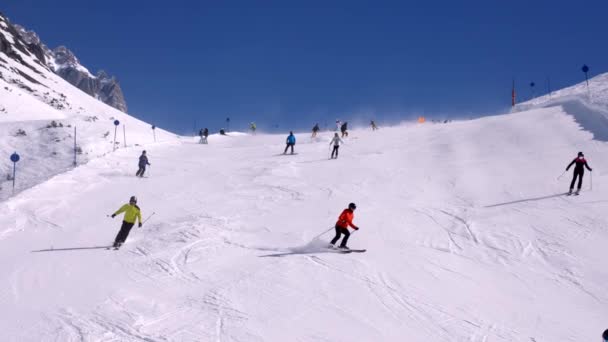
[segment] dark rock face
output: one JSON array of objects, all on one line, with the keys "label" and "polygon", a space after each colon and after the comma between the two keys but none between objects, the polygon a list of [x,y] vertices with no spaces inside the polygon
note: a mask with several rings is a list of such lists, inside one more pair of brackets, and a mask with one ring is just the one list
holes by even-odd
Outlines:
[{"label": "dark rock face", "polygon": [[[12,42],[3,35],[0,29],[0,50],[8,56],[22,64],[26,64],[15,49],[29,56],[35,56],[36,62],[42,66],[51,70],[79,89],[101,101],[123,112],[127,112],[127,105],[121,88],[115,77],[110,77],[104,71],[100,71],[94,76],[84,67],[80,64],[76,56],[65,46],[60,46],[53,50],[49,49],[34,31],[29,31],[21,26],[10,23],[0,12],[0,21],[6,25],[6,30],[17,39]],[[39,73],[34,66],[26,65],[31,69]]]}]

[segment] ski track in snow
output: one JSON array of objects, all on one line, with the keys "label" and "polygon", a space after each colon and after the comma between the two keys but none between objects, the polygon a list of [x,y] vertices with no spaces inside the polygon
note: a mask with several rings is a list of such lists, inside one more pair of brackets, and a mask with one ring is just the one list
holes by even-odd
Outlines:
[{"label": "ski track in snow", "polygon": [[[335,161],[320,160],[327,154],[326,140],[297,145],[298,155],[281,158],[274,156],[283,137],[268,135],[230,137],[208,145],[189,144],[158,145],[147,149],[154,167],[149,178],[133,179],[133,155],[120,151],[56,177],[1,203],[2,222],[15,222],[0,237],[1,277],[7,286],[0,291],[2,341],[405,341],[588,341],[604,329],[607,297],[603,287],[608,278],[600,252],[608,241],[602,192],[597,190],[605,177],[596,177],[593,189],[574,199],[553,195],[563,192],[567,181],[547,181],[546,172],[562,169],[576,151],[593,145],[592,166],[600,171],[606,163],[599,157],[605,148],[594,141],[565,114],[552,107],[531,112],[450,124],[383,128],[382,134],[355,130]],[[133,194],[137,194],[144,218],[156,212],[143,228],[134,228],[121,250],[79,249],[110,244],[119,228],[121,219],[106,218]],[[352,200],[358,204],[355,223],[361,226],[348,243],[353,248],[368,248],[366,253],[339,254],[325,248],[334,233],[332,227],[341,210]],[[526,165],[527,177],[521,178],[521,154],[539,159]],[[562,152],[545,156],[534,151],[558,149]],[[541,126],[551,126],[551,135],[539,134]]]}]

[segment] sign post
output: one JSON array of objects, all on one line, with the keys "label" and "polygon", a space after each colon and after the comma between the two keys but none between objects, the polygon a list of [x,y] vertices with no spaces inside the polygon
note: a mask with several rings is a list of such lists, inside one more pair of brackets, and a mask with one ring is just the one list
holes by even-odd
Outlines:
[{"label": "sign post", "polygon": [[589,91],[588,75],[589,69],[589,68],[585,63],[581,69],[584,73],[585,74],[586,84]]},{"label": "sign post", "polygon": [[116,120],[113,122],[115,126],[115,129],[114,140],[113,147],[113,151],[117,150],[116,149],[116,140],[117,128],[120,123],[118,120]]},{"label": "sign post", "polygon": [[77,164],[77,130],[75,125],[74,128],[74,155],[73,166],[76,166]]},{"label": "sign post", "polygon": [[226,118],[227,126],[227,132],[231,131],[230,130],[230,118],[228,117]]},{"label": "sign post", "polygon": [[151,125],[153,126],[151,127],[153,131],[154,141],[155,142],[156,142],[155,127],[156,129],[155,125]]},{"label": "sign post", "polygon": [[535,97],[535,93],[534,91],[535,83],[533,82],[531,82],[530,85],[532,93],[532,99],[536,98]]},{"label": "sign post", "polygon": [[14,164],[12,181],[13,181],[13,192],[14,194],[15,187],[16,169],[16,163],[20,160],[20,156],[15,152],[10,156],[10,159],[13,163]]}]

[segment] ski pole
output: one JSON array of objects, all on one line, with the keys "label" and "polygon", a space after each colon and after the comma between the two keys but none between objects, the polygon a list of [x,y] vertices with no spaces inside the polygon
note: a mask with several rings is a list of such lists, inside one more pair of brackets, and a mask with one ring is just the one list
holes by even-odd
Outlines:
[{"label": "ski pole", "polygon": [[313,238],[313,240],[316,239],[325,234],[333,229],[334,229],[334,227],[330,227],[329,229],[319,234]]},{"label": "ski pole", "polygon": [[567,171],[566,169],[561,175],[557,177],[557,180],[560,180]]},{"label": "ski pole", "polygon": [[593,187],[593,172],[590,172],[590,191],[592,191]]},{"label": "ski pole", "polygon": [[154,212],[146,218],[142,223],[142,225],[148,221],[154,214],[155,216],[155,212]]}]

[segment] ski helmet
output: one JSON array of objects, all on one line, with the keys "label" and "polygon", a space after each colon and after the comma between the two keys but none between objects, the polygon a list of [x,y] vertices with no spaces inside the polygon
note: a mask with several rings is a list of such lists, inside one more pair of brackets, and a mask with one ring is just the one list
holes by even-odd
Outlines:
[{"label": "ski helmet", "polygon": [[356,209],[356,207],[355,203],[350,203],[348,206],[348,208],[352,210]]},{"label": "ski helmet", "polygon": [[578,152],[578,156],[580,157],[584,157],[584,156],[583,152]]},{"label": "ski helmet", "polygon": [[604,341],[608,341],[608,329],[606,330],[605,330],[602,336],[604,340]]},{"label": "ski helmet", "polygon": [[144,150],[143,149],[142,154],[146,154],[146,150]]},{"label": "ski helmet", "polygon": [[136,196],[131,196],[129,202],[132,203],[137,203],[137,199]]}]

